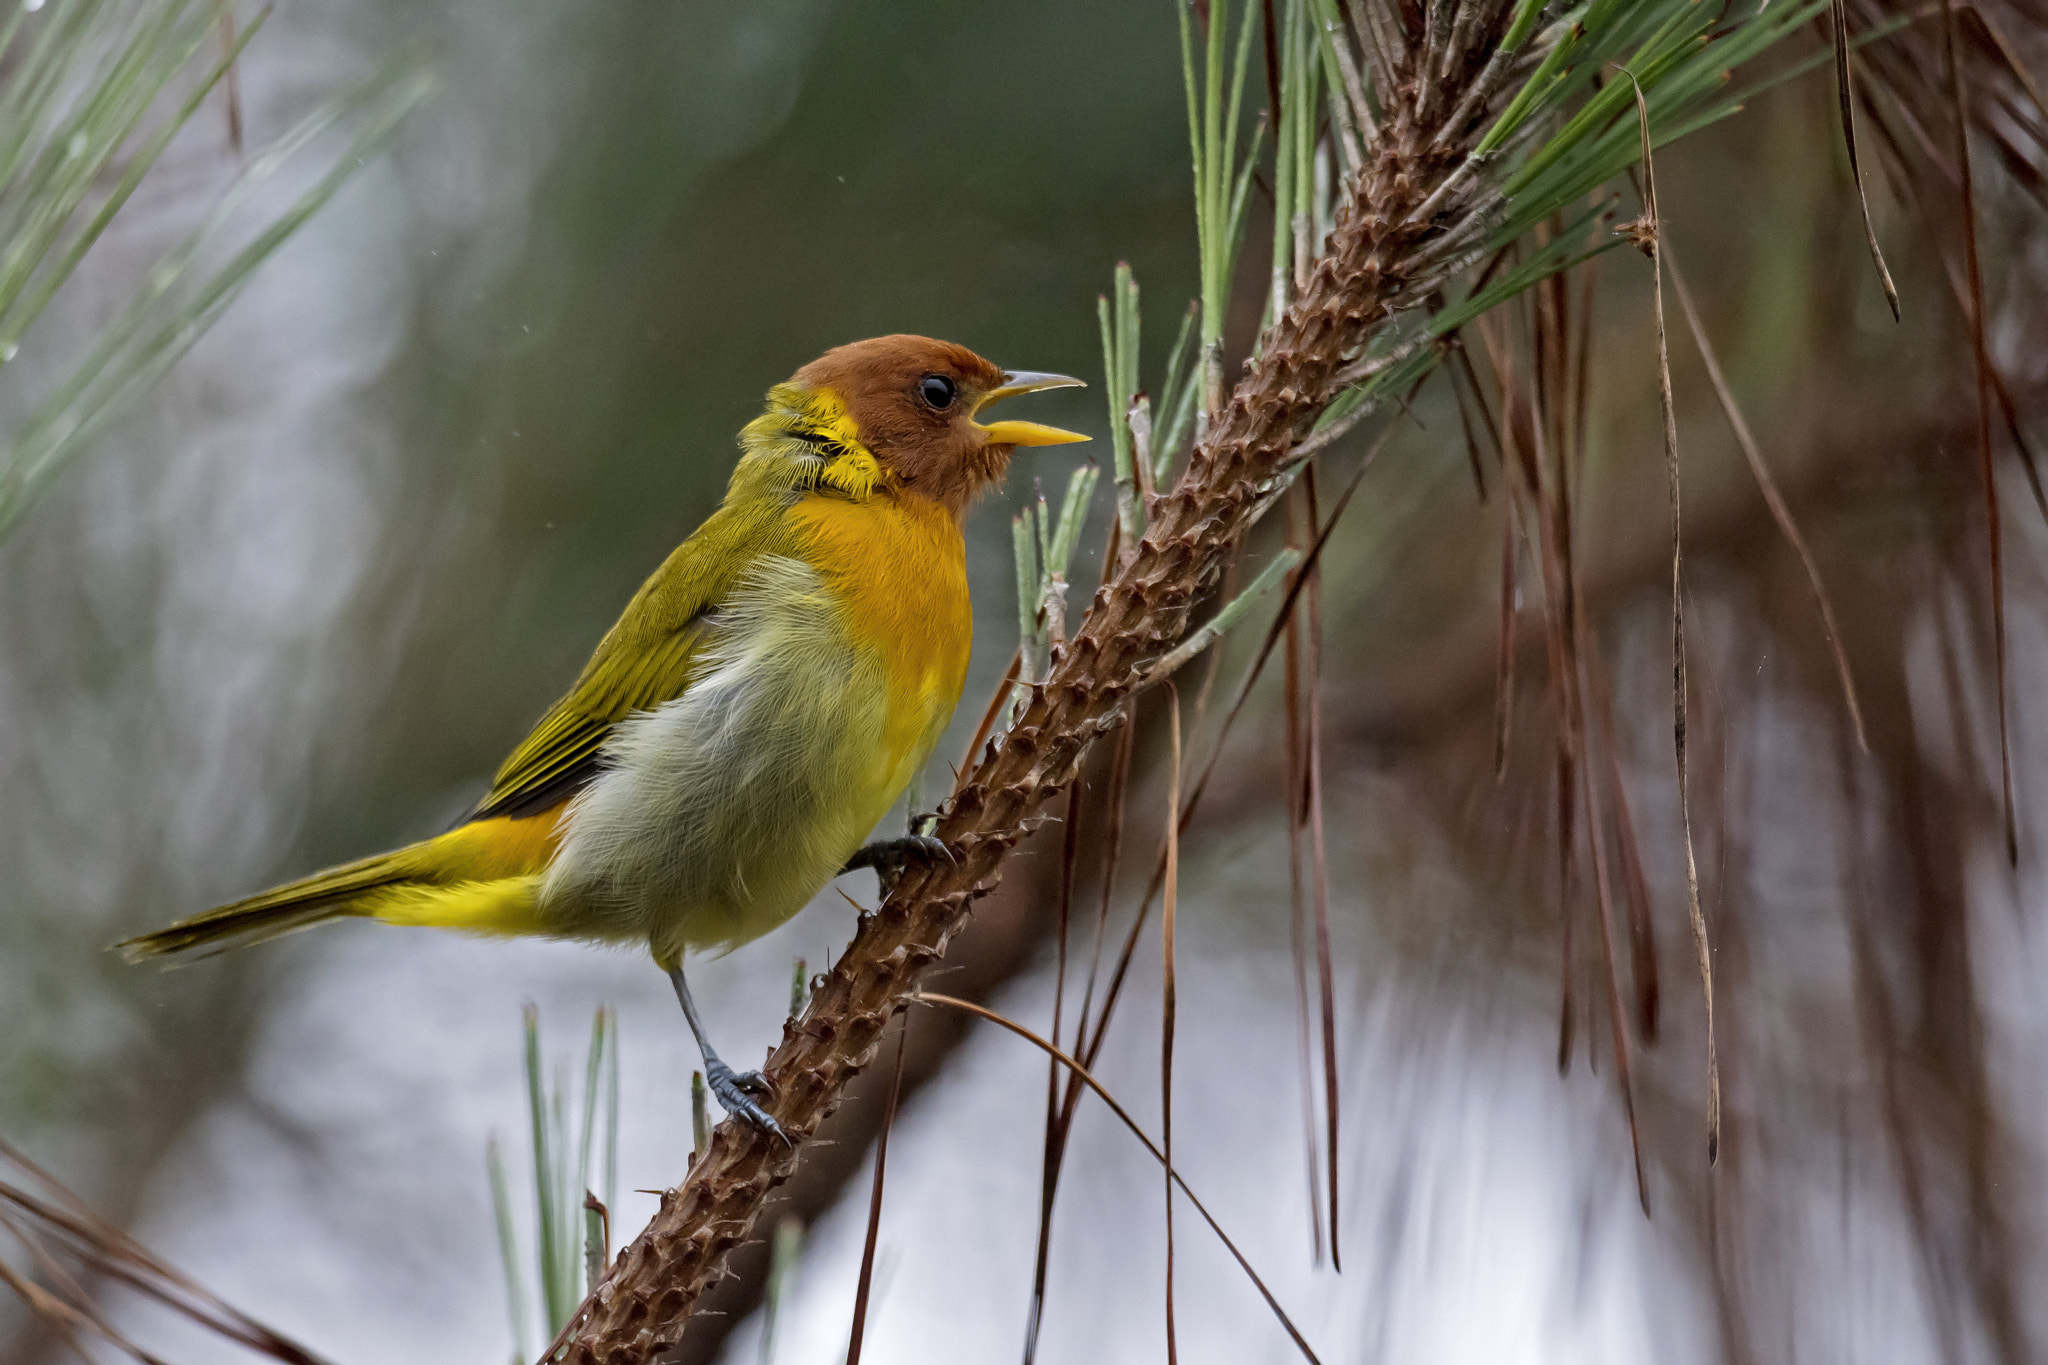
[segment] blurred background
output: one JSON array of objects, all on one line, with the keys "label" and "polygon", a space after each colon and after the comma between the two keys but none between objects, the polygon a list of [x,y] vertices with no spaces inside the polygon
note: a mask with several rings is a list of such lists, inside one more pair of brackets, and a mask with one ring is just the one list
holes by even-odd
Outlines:
[{"label": "blurred background", "polygon": [[[606,6],[312,0],[278,12],[240,63],[241,114],[257,146],[409,41],[427,42],[440,89],[177,369],[0,546],[0,1131],[198,1281],[336,1361],[506,1361],[513,1349],[482,1153],[493,1134],[525,1165],[520,1006],[538,1004],[550,1053],[579,1053],[592,1010],[616,1004],[623,1037],[619,1233],[635,1232],[688,1160],[690,1043],[665,981],[638,955],[343,925],[167,973],[125,965],[107,943],[281,879],[433,831],[464,810],[652,567],[713,507],[764,389],[831,344],[896,330],[950,337],[1011,366],[1099,374],[1094,298],[1127,259],[1145,288],[1149,377],[1196,280],[1173,7],[1052,3],[972,12],[806,0]],[[1807,580],[1759,495],[1689,343],[1673,331],[1693,628],[1694,825],[1715,962],[1726,1119],[1718,1165],[1705,1163],[1704,1010],[1689,937],[1670,740],[1669,551],[1647,263],[1618,251],[1597,265],[1577,558],[1643,862],[1658,1013],[1631,1045],[1646,1217],[1610,1045],[1598,936],[1585,877],[1559,888],[1541,627],[1522,603],[1503,774],[1495,773],[1502,498],[1476,493],[1451,392],[1436,380],[1368,472],[1324,559],[1322,740],[1342,1127],[1337,1271],[1306,1166],[1278,676],[1255,689],[1184,849],[1175,1157],[1327,1361],[2030,1361],[2048,1349],[2048,1091],[2041,921],[2044,519],[2018,463],[2000,446],[2018,867],[2005,862],[1976,401],[1949,219],[1870,174],[1872,209],[1903,296],[1895,325],[1866,255],[1824,70],[1659,157],[1668,240],[1830,593],[1869,744],[1859,748]],[[1012,1360],[1023,1346],[1038,1217],[1044,1058],[1006,1033],[918,1013],[910,1089],[893,1138],[866,1352],[873,1360]],[[1054,1224],[1040,1360],[1160,1358],[1164,1252],[1158,1168],[1092,1101],[1081,1106]],[[685,1347],[698,1360],[829,1362],[845,1354],[880,1097],[869,1085],[777,1209],[809,1230],[765,1343],[758,1254]],[[35,338],[58,352],[88,331],[238,163],[222,109],[197,119]],[[1988,331],[2024,430],[2048,398],[2043,236],[2024,170],[1979,157]],[[935,985],[1042,1026],[1052,994],[1058,832],[1026,849]],[[723,1052],[738,1064],[779,1036],[794,958],[822,968],[851,935],[854,910],[832,889],[786,928],[692,974]],[[969,527],[980,640],[947,758],[958,758],[1016,639],[1007,514],[1108,443],[1032,455]],[[1290,1360],[1293,1349],[1214,1239],[1187,1216],[1178,1223],[1180,1351],[1186,1361]],[[1159,970],[1148,938],[1098,1074],[1156,1131]],[[1148,710],[1139,725],[1115,925],[1125,923],[1165,818],[1164,725]],[[37,1323],[1,1300],[0,1360],[63,1359]],[[1097,389],[1046,396],[1032,417],[1107,435]],[[222,1359],[219,1343],[150,1321],[169,1358]],[[1224,651],[1219,698],[1249,661],[1262,621]],[[1251,268],[1236,329],[1247,343],[1260,305]],[[1372,432],[1326,457],[1346,477]]]}]

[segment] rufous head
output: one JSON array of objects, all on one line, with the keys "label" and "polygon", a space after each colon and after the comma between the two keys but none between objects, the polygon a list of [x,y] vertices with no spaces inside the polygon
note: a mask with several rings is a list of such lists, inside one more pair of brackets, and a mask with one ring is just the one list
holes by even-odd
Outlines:
[{"label": "rufous head", "polygon": [[810,405],[827,424],[847,426],[846,434],[874,458],[894,488],[937,502],[959,517],[978,494],[1002,482],[1015,448],[1087,441],[1088,436],[1028,421],[977,421],[982,409],[1006,397],[1052,388],[1081,385],[1081,381],[1063,375],[1002,369],[963,346],[920,336],[897,334],[839,346],[798,370],[788,383],[811,398]]}]

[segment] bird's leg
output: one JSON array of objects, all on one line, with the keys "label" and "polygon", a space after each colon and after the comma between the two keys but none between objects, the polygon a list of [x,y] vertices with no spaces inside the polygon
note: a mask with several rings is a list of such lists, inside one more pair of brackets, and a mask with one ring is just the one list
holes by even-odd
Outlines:
[{"label": "bird's leg", "polygon": [[668,973],[678,999],[702,1055],[708,1087],[728,1114],[734,1114],[787,1142],[788,1137],[774,1119],[750,1098],[750,1094],[767,1095],[773,1092],[765,1079],[758,1071],[735,1072],[720,1059],[710,1044],[686,983],[682,964],[680,958]]},{"label": "bird's leg", "polygon": [[[942,861],[949,864],[957,862],[949,847],[941,840],[928,833],[920,832],[902,837],[871,842],[857,851],[840,870],[840,875],[864,868],[876,870],[886,890],[913,862],[933,866]],[[936,822],[934,818],[912,821],[912,829],[927,829]]]}]

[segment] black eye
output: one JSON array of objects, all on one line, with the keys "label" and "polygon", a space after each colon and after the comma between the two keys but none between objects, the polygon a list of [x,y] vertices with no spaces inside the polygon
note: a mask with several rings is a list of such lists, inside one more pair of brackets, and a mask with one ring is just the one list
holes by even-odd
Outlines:
[{"label": "black eye", "polygon": [[956,396],[956,387],[951,380],[941,375],[927,375],[920,381],[919,388],[920,395],[933,409],[944,410],[952,404]]}]

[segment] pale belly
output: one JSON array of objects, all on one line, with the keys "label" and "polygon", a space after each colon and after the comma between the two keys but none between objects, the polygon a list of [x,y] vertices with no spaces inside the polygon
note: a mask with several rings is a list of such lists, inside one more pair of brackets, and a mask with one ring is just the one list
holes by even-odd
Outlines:
[{"label": "pale belly", "polygon": [[851,638],[844,608],[818,573],[800,560],[769,557],[719,614],[704,669],[683,697],[620,723],[605,749],[608,768],[570,805],[565,836],[540,888],[540,916],[565,937],[647,941],[664,963],[688,949],[731,947],[766,933],[799,911],[857,850],[924,762],[958,699],[922,689],[892,691],[883,656]]}]

